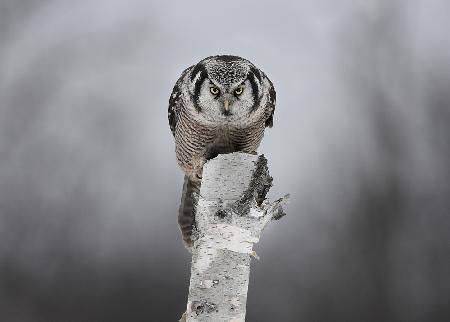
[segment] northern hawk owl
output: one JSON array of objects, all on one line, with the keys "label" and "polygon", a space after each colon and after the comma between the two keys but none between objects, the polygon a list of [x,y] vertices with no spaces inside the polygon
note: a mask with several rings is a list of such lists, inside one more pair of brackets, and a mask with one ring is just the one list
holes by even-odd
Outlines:
[{"label": "northern hawk owl", "polygon": [[266,75],[249,61],[240,57],[227,55],[220,55],[208,57],[183,71],[175,85],[169,100],[168,115],[170,128],[174,136],[176,156],[179,165],[185,173],[184,183],[178,221],[184,242],[188,247],[192,245],[191,237],[194,221],[194,209],[196,201],[195,195],[199,192],[201,182],[202,168],[205,162],[221,153],[229,153],[239,151],[249,153],[255,153],[262,139],[265,127],[272,127],[276,98],[276,93],[272,83]]}]

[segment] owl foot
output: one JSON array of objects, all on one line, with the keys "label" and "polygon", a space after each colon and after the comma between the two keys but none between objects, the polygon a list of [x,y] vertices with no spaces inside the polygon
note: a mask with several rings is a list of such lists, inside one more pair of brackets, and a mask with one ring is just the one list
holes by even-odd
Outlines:
[{"label": "owl foot", "polygon": [[206,159],[205,159],[201,158],[203,159],[198,159],[195,163],[194,167],[190,175],[190,176],[193,181],[199,182],[203,179],[202,178],[203,167],[206,162]]}]

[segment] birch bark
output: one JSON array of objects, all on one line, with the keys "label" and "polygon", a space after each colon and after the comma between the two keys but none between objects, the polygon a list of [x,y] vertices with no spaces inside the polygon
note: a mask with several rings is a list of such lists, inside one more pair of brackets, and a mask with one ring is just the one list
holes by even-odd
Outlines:
[{"label": "birch bark", "polygon": [[288,195],[271,203],[265,199],[266,195],[272,184],[272,179],[268,173],[267,162],[263,155],[259,156],[243,153],[221,154],[206,163],[203,169],[202,183],[196,211],[196,228],[193,235],[191,274],[187,310],[184,315],[187,322],[222,321],[232,322],[245,321],[247,296],[251,256],[258,257],[252,248],[259,240],[261,232],[270,220],[281,218],[284,214],[281,206],[288,199]]}]

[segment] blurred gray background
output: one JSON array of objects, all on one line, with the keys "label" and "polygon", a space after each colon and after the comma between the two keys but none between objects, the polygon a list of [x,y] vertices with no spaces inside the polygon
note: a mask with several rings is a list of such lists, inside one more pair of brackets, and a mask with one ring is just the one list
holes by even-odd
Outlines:
[{"label": "blurred gray background", "polygon": [[168,99],[174,83],[183,69],[211,54],[233,54],[243,56],[265,71],[277,89],[278,99],[273,129],[268,130],[259,151],[267,156],[275,185],[269,195],[274,199],[290,191],[292,197],[284,219],[268,227],[256,249],[262,260],[253,262],[247,307],[247,321],[450,321],[450,3],[444,0],[376,1],[190,1],[168,2],[101,0],[85,1],[47,0],[0,1],[0,321],[176,321],[186,307],[191,258],[182,245],[176,221],[183,176],[176,163],[173,138],[167,120]]}]

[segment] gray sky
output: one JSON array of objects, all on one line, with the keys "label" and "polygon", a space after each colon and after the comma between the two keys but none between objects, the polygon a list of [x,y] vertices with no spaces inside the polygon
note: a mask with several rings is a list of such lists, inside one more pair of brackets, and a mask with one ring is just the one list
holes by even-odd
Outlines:
[{"label": "gray sky", "polygon": [[448,38],[450,5],[445,1],[233,1],[222,3],[207,1],[154,2],[133,0],[57,1],[0,1],[0,286],[0,316],[9,321],[69,320],[74,321],[173,321],[184,311],[188,288],[190,258],[181,243],[176,220],[183,176],[176,163],[173,138],[166,119],[169,94],[183,69],[213,54],[235,54],[249,59],[269,76],[278,91],[274,127],[267,131],[259,152],[266,154],[275,185],[270,192],[271,199],[291,192],[292,200],[282,221],[269,226],[256,250],[262,259],[253,263],[247,310],[249,321],[317,321],[442,321],[450,319],[448,304],[450,297],[450,201],[449,131],[450,111],[450,43]]}]

